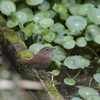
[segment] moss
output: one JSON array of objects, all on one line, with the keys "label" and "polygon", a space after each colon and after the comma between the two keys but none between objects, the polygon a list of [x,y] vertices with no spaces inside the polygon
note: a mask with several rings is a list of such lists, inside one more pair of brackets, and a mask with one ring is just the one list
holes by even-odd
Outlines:
[{"label": "moss", "polygon": [[56,100],[62,100],[62,99],[59,94],[56,88],[47,81],[46,82],[46,86],[48,90],[48,92],[49,90],[55,99]]},{"label": "moss", "polygon": [[16,55],[17,58],[26,59],[32,59],[33,58],[33,54],[29,51],[27,50],[23,50],[25,51],[18,52]]},{"label": "moss", "polygon": [[12,45],[9,45],[8,47],[12,52],[12,47],[13,49]]}]

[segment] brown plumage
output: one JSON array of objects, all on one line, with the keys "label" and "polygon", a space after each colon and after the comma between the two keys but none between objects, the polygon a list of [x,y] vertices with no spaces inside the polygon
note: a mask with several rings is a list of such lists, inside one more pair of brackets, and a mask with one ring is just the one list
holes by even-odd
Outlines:
[{"label": "brown plumage", "polygon": [[47,68],[50,64],[52,60],[52,51],[54,48],[49,47],[45,47],[43,48],[30,60],[19,59],[16,61],[21,62],[22,62],[27,64],[27,68],[28,67],[34,68],[40,70]]}]

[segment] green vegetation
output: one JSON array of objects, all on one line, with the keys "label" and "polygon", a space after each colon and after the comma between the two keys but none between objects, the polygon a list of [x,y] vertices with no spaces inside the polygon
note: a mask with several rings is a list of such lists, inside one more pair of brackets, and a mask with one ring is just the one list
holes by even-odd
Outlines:
[{"label": "green vegetation", "polygon": [[[6,16],[7,20],[6,19],[7,23],[6,22],[7,27],[14,29],[21,40],[25,41],[31,52],[35,55],[40,49],[46,46],[57,48],[53,50],[53,58],[52,60],[55,67],[56,68],[50,72],[54,76],[60,75],[64,71],[60,71],[63,65],[66,69],[75,70],[79,70],[79,72],[72,78],[69,76],[73,73],[69,73],[70,75],[66,74],[70,77],[63,77],[65,78],[63,80],[65,84],[70,85],[75,85],[76,83],[75,79],[81,72],[81,70],[88,69],[90,68],[94,69],[94,65],[92,68],[90,65],[90,63],[94,62],[98,64],[100,64],[100,60],[99,53],[96,51],[100,51],[99,46],[100,48],[100,0],[50,0],[1,0],[0,3],[0,10],[2,14]],[[91,100],[95,98],[98,100],[100,99],[100,97],[94,93],[91,94],[89,91],[96,91],[96,94],[98,94],[96,90],[90,89],[86,87],[86,89],[81,88],[79,89],[79,93],[81,97],[87,100]],[[99,87],[100,81],[100,68],[96,68],[97,72],[95,70],[95,74],[92,74],[93,78],[97,83]],[[9,32],[12,34],[12,37],[9,37],[9,33],[6,38],[7,38],[13,42],[14,42],[16,37],[13,32]],[[82,99],[76,97],[71,100],[80,100]],[[91,95],[86,96],[86,91]],[[27,53],[25,52],[21,53],[24,59],[24,53]],[[91,78],[89,83],[89,87],[90,86],[92,78]],[[32,55],[31,53],[29,57],[33,56]],[[21,55],[19,54],[20,55],[15,55],[17,56]]]}]

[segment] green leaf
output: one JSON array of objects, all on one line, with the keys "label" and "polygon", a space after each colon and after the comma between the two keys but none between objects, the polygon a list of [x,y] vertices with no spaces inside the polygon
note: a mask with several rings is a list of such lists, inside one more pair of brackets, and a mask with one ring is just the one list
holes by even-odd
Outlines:
[{"label": "green leaf", "polygon": [[67,31],[65,27],[64,29],[63,29],[59,31],[57,31],[58,36],[59,35],[63,35],[66,34],[68,30]]},{"label": "green leaf", "polygon": [[61,13],[67,13],[67,8],[60,4],[54,4],[53,8],[56,12]]},{"label": "green leaf", "polygon": [[16,19],[17,18],[13,18],[9,20],[8,20],[6,24],[7,26],[7,27],[11,28],[17,26],[18,24],[18,23]]},{"label": "green leaf", "polygon": [[60,74],[60,70],[54,69],[56,70],[54,70],[50,73],[54,75],[54,76],[58,76]]},{"label": "green leaf", "polygon": [[10,15],[14,12],[16,11],[16,7],[15,3],[10,0],[3,0],[1,1],[0,2],[0,9],[2,13],[6,15]]},{"label": "green leaf", "polygon": [[87,97],[86,100],[100,100],[100,96],[91,95]]},{"label": "green leaf", "polygon": [[93,41],[95,36],[99,34],[100,32],[100,28],[98,26],[94,25],[89,25],[86,30],[85,32],[86,36],[85,34],[85,38],[87,41],[91,41],[92,40]]},{"label": "green leaf", "polygon": [[63,47],[67,49],[71,49],[75,47],[75,43],[77,43],[73,40],[69,40],[63,43]]},{"label": "green leaf", "polygon": [[87,42],[84,37],[79,37],[76,41],[76,45],[79,47],[85,47],[87,44]]},{"label": "green leaf", "polygon": [[100,66],[97,70],[97,73],[100,73]]},{"label": "green leaf", "polygon": [[43,32],[42,37],[48,42],[52,42],[53,41],[55,37],[55,33],[49,29],[47,29]]},{"label": "green leaf", "polygon": [[67,27],[71,30],[77,31],[82,30],[86,27],[87,23],[85,19],[83,17],[79,16],[70,16],[66,21],[66,23],[65,23]]},{"label": "green leaf", "polygon": [[67,57],[64,61],[64,65],[71,69],[75,69],[88,67],[90,65],[90,61],[89,60],[84,58],[81,56],[71,56]]},{"label": "green leaf", "polygon": [[70,100],[83,100],[79,98],[77,98],[79,97],[75,97]]},{"label": "green leaf", "polygon": [[100,83],[100,73],[96,74],[94,74],[94,78],[96,82]]},{"label": "green leaf", "polygon": [[67,54],[63,48],[59,46],[54,46],[55,49],[53,51],[53,55],[63,55]]},{"label": "green leaf", "polygon": [[70,85],[75,85],[76,84],[75,80],[69,78],[65,78],[64,81],[65,84]]},{"label": "green leaf", "polygon": [[38,7],[39,10],[43,11],[47,11],[50,7],[50,6],[49,2],[45,1],[43,1]]},{"label": "green leaf", "polygon": [[42,27],[37,23],[34,24],[34,29],[33,33],[36,34],[40,34],[44,31],[40,28]]},{"label": "green leaf", "polygon": [[53,56],[52,60],[55,61],[57,60],[60,61],[64,60],[66,57],[65,55],[66,53],[63,48],[62,48],[59,46],[54,46],[55,49],[53,51]]},{"label": "green leaf", "polygon": [[54,21],[50,18],[43,18],[42,21],[41,19],[39,23],[41,27],[46,28],[47,28],[53,25],[54,23]]},{"label": "green leaf", "polygon": [[49,15],[49,18],[54,18],[56,14],[56,12],[52,10],[50,10],[48,11]]},{"label": "green leaf", "polygon": [[80,60],[81,63],[80,68],[82,68],[82,69],[89,66],[90,65],[90,61],[87,59],[81,56],[79,56]]},{"label": "green leaf", "polygon": [[59,60],[57,61],[62,61],[67,57],[65,55],[61,54],[62,55],[53,54],[53,56],[52,60],[54,61]]},{"label": "green leaf", "polygon": [[33,5],[31,6],[40,4],[45,0],[26,0],[26,3],[29,5]]},{"label": "green leaf", "polygon": [[82,98],[86,99],[87,97],[92,95],[99,96],[99,94],[95,89],[88,87],[83,87],[79,89],[78,92],[80,94]]},{"label": "green leaf", "polygon": [[41,19],[49,17],[49,13],[47,12],[39,11],[41,12],[36,13],[34,17],[33,16],[33,21],[37,23],[38,23]]},{"label": "green leaf", "polygon": [[98,8],[100,11],[100,5],[99,3]]},{"label": "green leaf", "polygon": [[64,37],[66,36],[60,35],[56,35],[54,40],[54,44],[55,43],[62,45],[64,41]]},{"label": "green leaf", "polygon": [[69,9],[70,13],[73,15],[79,15],[78,12],[78,10],[81,6],[81,4],[74,4],[70,6]]},{"label": "green leaf", "polygon": [[96,24],[100,24],[100,10],[96,8],[92,8],[88,13],[88,18],[93,22]]},{"label": "green leaf", "polygon": [[35,56],[44,46],[42,44],[38,43],[36,43],[32,44],[29,48],[29,51],[33,53]]},{"label": "green leaf", "polygon": [[75,0],[62,0],[62,4],[66,7],[68,8],[69,7],[73,4],[75,4]]},{"label": "green leaf", "polygon": [[81,15],[86,15],[93,7],[94,9],[94,5],[92,4],[84,4],[78,9],[78,13]]},{"label": "green leaf", "polygon": [[21,40],[24,40],[22,41],[28,40],[28,37],[24,34],[21,33],[23,32],[17,31],[16,33]]},{"label": "green leaf", "polygon": [[13,16],[14,17],[16,17],[19,23],[25,24],[23,23],[27,22],[27,16],[24,12],[20,11],[18,11],[14,13]]},{"label": "green leaf", "polygon": [[81,31],[69,30],[65,33],[68,35],[78,36],[82,34],[82,32]]},{"label": "green leaf", "polygon": [[28,8],[24,8],[20,10],[25,13],[27,17],[27,21],[32,21],[34,16],[32,10]]},{"label": "green leaf", "polygon": [[55,32],[61,31],[65,28],[64,27],[61,23],[57,22],[59,23],[56,23],[49,28]]},{"label": "green leaf", "polygon": [[94,38],[94,42],[95,42],[99,44],[100,44],[100,34],[96,35]]},{"label": "green leaf", "polygon": [[56,60],[55,63],[58,69],[60,69],[60,68],[62,64],[60,61]]},{"label": "green leaf", "polygon": [[67,13],[60,13],[60,17],[62,20],[66,20],[69,16],[69,14]]},{"label": "green leaf", "polygon": [[66,41],[73,40],[73,36],[64,36],[64,41]]},{"label": "green leaf", "polygon": [[68,67],[70,69],[78,69],[81,65],[81,59],[77,56],[71,56],[67,57],[64,61],[64,65]]},{"label": "green leaf", "polygon": [[46,47],[47,46],[53,48],[53,46],[49,43],[44,43],[43,46]]},{"label": "green leaf", "polygon": [[34,28],[34,25],[33,24],[29,24],[26,28],[21,29],[21,31],[23,31],[26,35],[28,37],[32,36]]}]

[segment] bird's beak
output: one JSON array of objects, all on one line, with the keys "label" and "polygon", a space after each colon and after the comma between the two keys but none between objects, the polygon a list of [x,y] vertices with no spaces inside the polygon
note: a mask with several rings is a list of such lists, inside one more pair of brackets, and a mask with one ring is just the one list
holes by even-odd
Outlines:
[{"label": "bird's beak", "polygon": [[52,50],[53,50],[57,48],[52,48]]}]

